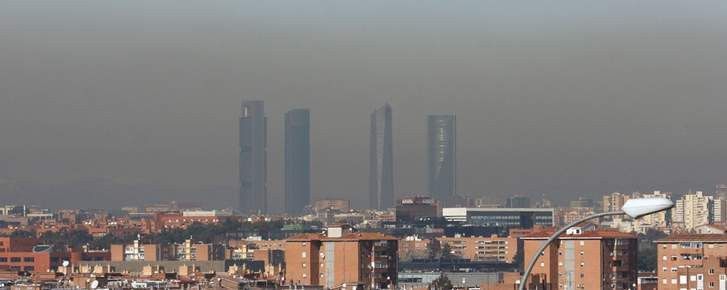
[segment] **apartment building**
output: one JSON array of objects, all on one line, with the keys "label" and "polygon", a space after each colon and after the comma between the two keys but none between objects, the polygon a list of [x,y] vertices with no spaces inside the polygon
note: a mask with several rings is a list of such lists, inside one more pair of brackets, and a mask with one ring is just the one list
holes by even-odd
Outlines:
[{"label": "apartment building", "polygon": [[659,280],[659,290],[680,290],[684,289],[707,290],[727,290],[727,235],[721,234],[682,234],[680,235],[673,235],[657,241],[657,253],[658,261],[657,272]]},{"label": "apartment building", "polygon": [[698,226],[711,223],[713,216],[713,197],[704,195],[701,191],[686,193],[680,199],[675,202],[675,206],[672,212],[672,223],[686,231],[691,231]]},{"label": "apartment building", "polygon": [[500,237],[496,234],[489,237],[463,237],[459,236],[451,237],[440,237],[436,238],[442,246],[447,245],[450,250],[450,254],[474,261],[496,261],[500,262],[513,263],[516,259],[518,240],[514,237]]},{"label": "apartment building", "polygon": [[396,284],[397,278],[397,239],[380,233],[365,233],[349,231],[339,227],[329,227],[326,234],[303,234],[289,238],[286,242],[285,251],[285,260],[286,264],[285,281],[291,285],[298,285],[321,286],[328,289],[335,288],[340,288],[346,285],[357,285],[367,289],[393,288]]},{"label": "apartment building", "polygon": [[[563,235],[546,249],[538,259],[529,281],[530,289],[554,290],[559,289],[569,290],[580,289],[599,289],[620,290],[635,289],[637,281],[637,237],[633,234],[609,230],[584,231],[580,228],[571,228]],[[553,234],[553,229],[548,229],[523,237],[524,261],[529,262],[544,240]]]},{"label": "apartment building", "polygon": [[211,244],[194,243],[189,239],[180,244],[171,244],[167,245],[155,244],[142,244],[138,239],[129,244],[112,244],[110,248],[111,256],[111,261],[115,262],[126,261],[166,261],[170,260],[177,261],[207,261],[214,260],[213,248]]}]

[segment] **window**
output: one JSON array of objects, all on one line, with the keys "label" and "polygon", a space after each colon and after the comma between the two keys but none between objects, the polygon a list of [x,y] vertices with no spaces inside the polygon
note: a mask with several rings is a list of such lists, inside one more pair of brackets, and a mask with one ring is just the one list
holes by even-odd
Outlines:
[{"label": "window", "polygon": [[23,260],[23,262],[34,262],[34,257],[24,257]]},{"label": "window", "polygon": [[7,258],[5,257],[0,257],[0,262],[7,262]]},{"label": "window", "polygon": [[10,261],[13,262],[18,263],[16,262],[21,262],[21,258],[19,257],[11,257]]},{"label": "window", "polygon": [[34,271],[34,267],[32,266],[26,266],[25,268],[24,266],[24,271],[26,271],[30,272]]}]

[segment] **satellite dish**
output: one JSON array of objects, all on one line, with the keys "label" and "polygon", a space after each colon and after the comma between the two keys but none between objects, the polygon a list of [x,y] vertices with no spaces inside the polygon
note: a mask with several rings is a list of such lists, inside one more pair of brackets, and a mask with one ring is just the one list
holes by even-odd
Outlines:
[{"label": "satellite dish", "polygon": [[97,280],[95,280],[91,282],[90,287],[91,289],[95,289],[98,288],[99,284],[99,281]]},{"label": "satellite dish", "polygon": [[69,261],[65,260],[63,260],[62,265],[64,267],[68,267],[69,265]]}]

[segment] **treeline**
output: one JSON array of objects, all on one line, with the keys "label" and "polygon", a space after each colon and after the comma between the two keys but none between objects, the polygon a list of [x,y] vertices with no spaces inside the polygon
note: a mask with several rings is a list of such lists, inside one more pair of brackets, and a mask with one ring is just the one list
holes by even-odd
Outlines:
[{"label": "treeline", "polygon": [[[283,239],[291,235],[320,228],[322,224],[315,222],[296,223],[298,231],[289,231],[285,229],[286,222],[282,221],[242,222],[232,220],[228,220],[218,224],[207,224],[195,223],[183,229],[169,229],[153,234],[143,234],[136,232],[129,232],[121,234],[115,234],[111,233],[104,236],[95,238],[84,229],[65,230],[57,232],[48,232],[41,234],[39,238],[41,243],[58,246],[68,246],[76,248],[87,246],[91,249],[108,249],[113,244],[131,243],[140,236],[142,243],[157,243],[161,244],[180,243],[191,238],[194,242],[215,243],[223,243],[230,239],[244,238],[250,236],[259,236],[265,239]],[[36,233],[25,231],[15,231],[9,235],[16,237],[36,237]]]}]

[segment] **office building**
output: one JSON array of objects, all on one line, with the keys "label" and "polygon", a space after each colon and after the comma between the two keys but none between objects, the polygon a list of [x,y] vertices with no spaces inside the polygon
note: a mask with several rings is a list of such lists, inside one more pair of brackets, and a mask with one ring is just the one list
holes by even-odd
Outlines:
[{"label": "office building", "polygon": [[392,115],[392,111],[391,107],[388,103],[383,106],[376,109],[371,115],[369,180],[369,194],[370,208],[377,209],[386,209],[393,206],[394,194],[393,150]]},{"label": "office building", "polygon": [[446,204],[456,193],[456,172],[457,168],[456,145],[456,117],[453,115],[430,115],[428,118],[428,138],[427,142],[428,150],[428,188],[429,192],[434,198],[443,202]]},{"label": "office building", "polygon": [[39,244],[38,239],[30,238],[4,237],[0,237],[0,271],[12,271],[16,272],[20,271],[35,272],[42,272],[53,271],[62,265],[62,261],[66,260],[72,263],[79,261],[82,255],[67,248]]},{"label": "office building", "polygon": [[537,225],[547,227],[552,227],[554,220],[554,209],[550,208],[443,208],[442,215],[447,221],[464,223],[479,226],[488,226],[510,228],[514,227],[525,228],[531,228]]},{"label": "office building", "polygon": [[285,115],[285,204],[286,212],[290,214],[300,214],[306,206],[310,204],[311,187],[310,182],[310,172],[311,168],[310,161],[310,113],[308,109],[295,109],[288,111]]},{"label": "office building", "polygon": [[[585,231],[575,226],[569,230],[545,249],[537,260],[528,283],[530,289],[566,290],[585,289],[603,289],[624,290],[635,289],[637,278],[637,237],[633,234],[607,230]],[[553,233],[553,229],[537,232],[523,238],[523,261],[530,261],[543,242]]]},{"label": "office building", "polygon": [[727,289],[727,234],[684,234],[682,235],[672,235],[657,241],[657,273],[659,281],[658,290],[679,290],[683,289],[720,290]]},{"label": "office building", "polygon": [[366,233],[355,232],[339,227],[329,227],[326,234],[315,233],[298,235],[287,239],[285,247],[285,260],[286,264],[285,281],[290,284],[322,287],[326,289],[334,289],[345,287],[344,284],[352,287],[357,286],[363,289],[378,289],[395,288],[397,279],[398,250],[398,239],[379,233],[366,232]]},{"label": "office building", "polygon": [[438,215],[439,207],[436,201],[430,197],[422,196],[414,196],[400,199],[395,209],[396,219],[397,222],[413,222],[429,218],[436,218]]},{"label": "office building", "polygon": [[263,213],[267,211],[267,119],[265,116],[263,101],[244,101],[242,104],[242,110],[239,125],[239,143],[240,147],[239,164],[239,180],[240,186],[239,205],[238,209],[243,213]]}]

